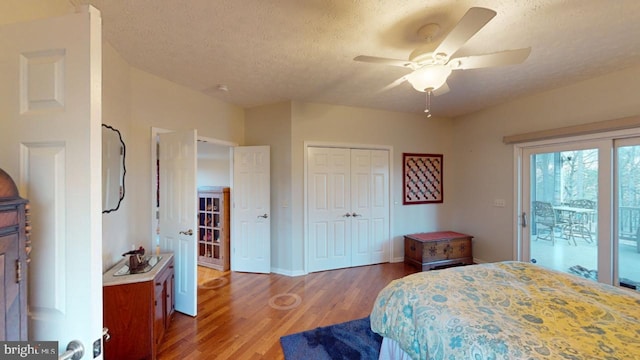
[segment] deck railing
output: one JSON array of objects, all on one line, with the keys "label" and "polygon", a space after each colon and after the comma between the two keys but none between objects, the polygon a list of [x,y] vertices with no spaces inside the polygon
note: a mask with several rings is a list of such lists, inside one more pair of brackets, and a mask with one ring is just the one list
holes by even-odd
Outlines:
[{"label": "deck railing", "polygon": [[618,233],[620,239],[631,240],[635,241],[639,253],[640,251],[640,207],[620,206],[619,209],[619,214],[618,225],[619,235]]},{"label": "deck railing", "polygon": [[638,229],[640,225],[640,207],[621,206],[619,209],[619,221],[618,225],[619,231],[619,237],[623,239],[635,239]]}]

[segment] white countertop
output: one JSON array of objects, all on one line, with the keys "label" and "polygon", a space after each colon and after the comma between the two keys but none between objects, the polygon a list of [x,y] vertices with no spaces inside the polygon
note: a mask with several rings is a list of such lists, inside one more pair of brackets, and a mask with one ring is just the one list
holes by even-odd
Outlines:
[{"label": "white countertop", "polygon": [[152,281],[159,272],[166,267],[169,260],[173,258],[173,253],[162,253],[160,261],[150,271],[143,273],[122,275],[118,276],[113,275],[124,265],[128,264],[129,258],[125,257],[103,274],[103,286],[109,286],[150,281]]}]

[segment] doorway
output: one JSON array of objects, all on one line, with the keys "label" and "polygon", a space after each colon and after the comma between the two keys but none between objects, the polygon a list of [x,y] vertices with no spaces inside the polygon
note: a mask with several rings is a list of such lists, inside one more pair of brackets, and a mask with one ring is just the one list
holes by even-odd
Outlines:
[{"label": "doorway", "polygon": [[[200,137],[197,142],[197,188],[200,189],[206,187],[231,187],[231,173],[230,146],[216,143]],[[197,283],[198,287],[211,287],[213,279],[218,279],[229,271],[229,269],[222,271],[198,263],[197,268]],[[201,249],[199,246],[198,251],[199,256],[204,254],[200,254]],[[231,229],[224,229],[228,232]]]},{"label": "doorway", "polygon": [[[231,148],[237,144],[215,139],[198,136],[195,142],[196,148],[194,182],[196,188],[205,184],[210,185],[211,182],[217,182],[231,184]],[[160,213],[161,209],[160,192],[160,170],[162,166],[159,159],[160,134],[170,133],[175,131],[159,128],[152,128],[151,154],[152,190],[152,217],[151,221],[152,227],[151,232],[154,236],[151,241],[152,249],[161,244]],[[189,267],[184,269],[177,267],[176,272],[176,277],[188,278],[187,274],[193,274],[196,278],[193,282],[194,287],[183,288],[186,297],[189,293],[194,299],[193,303],[197,304],[197,288],[201,280],[201,273],[204,280],[213,275],[208,272],[198,271],[197,261],[194,257],[193,261],[183,262],[185,264],[192,264],[193,268]],[[195,202],[196,192],[193,192]],[[163,251],[167,249],[162,247]]]}]

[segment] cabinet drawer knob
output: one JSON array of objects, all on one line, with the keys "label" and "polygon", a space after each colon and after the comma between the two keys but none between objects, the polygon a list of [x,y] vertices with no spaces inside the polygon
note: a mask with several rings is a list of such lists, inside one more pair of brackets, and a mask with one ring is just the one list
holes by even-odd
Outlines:
[{"label": "cabinet drawer knob", "polygon": [[410,250],[415,251],[416,249],[415,245],[412,244],[410,248]]}]

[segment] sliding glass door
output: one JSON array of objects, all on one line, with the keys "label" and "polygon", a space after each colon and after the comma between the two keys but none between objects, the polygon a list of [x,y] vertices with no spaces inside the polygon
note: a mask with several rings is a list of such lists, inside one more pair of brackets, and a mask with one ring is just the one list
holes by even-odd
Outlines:
[{"label": "sliding glass door", "polygon": [[600,266],[599,262],[600,224],[598,220],[601,197],[601,172],[603,165],[606,144],[599,142],[576,143],[525,148],[523,152],[522,193],[523,204],[522,211],[523,224],[527,225],[523,230],[523,238],[521,255],[523,260],[534,262],[546,267],[575,274],[596,280]]},{"label": "sliding glass door", "polygon": [[536,143],[516,147],[518,163],[518,215],[517,260],[534,262],[546,267],[578,275],[590,279],[640,290],[640,143],[639,130],[593,135],[587,140],[576,141],[569,139]]},{"label": "sliding glass door", "polygon": [[640,290],[640,137],[615,141],[615,159],[616,171],[615,184],[617,205],[615,209],[618,240],[617,245],[617,268],[616,277],[620,285]]}]

